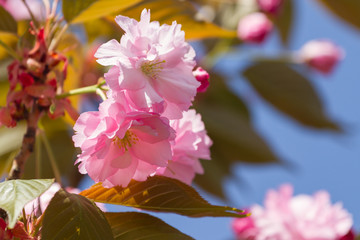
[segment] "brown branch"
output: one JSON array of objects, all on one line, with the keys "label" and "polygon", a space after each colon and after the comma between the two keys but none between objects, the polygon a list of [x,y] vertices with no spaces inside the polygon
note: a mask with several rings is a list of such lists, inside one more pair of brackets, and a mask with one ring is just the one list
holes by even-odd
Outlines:
[{"label": "brown branch", "polygon": [[18,179],[22,176],[25,164],[27,160],[31,154],[34,150],[36,135],[36,133],[38,125],[38,121],[40,117],[40,112],[37,105],[35,104],[34,103],[31,114],[30,112],[27,119],[27,129],[25,135],[24,134],[22,145],[20,151],[17,155],[13,161],[13,163],[9,176],[8,180],[17,179]]}]

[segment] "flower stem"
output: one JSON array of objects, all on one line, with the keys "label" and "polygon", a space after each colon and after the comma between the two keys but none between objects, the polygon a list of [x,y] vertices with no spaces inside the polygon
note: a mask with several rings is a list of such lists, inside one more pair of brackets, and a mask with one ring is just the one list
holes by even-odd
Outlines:
[{"label": "flower stem", "polygon": [[52,168],[55,176],[56,181],[62,186],[61,176],[60,171],[57,165],[56,161],[55,156],[52,150],[48,139],[46,135],[42,130],[40,133],[40,135],[41,139],[44,144],[44,146],[48,155],[50,162]]},{"label": "flower stem", "polygon": [[7,179],[11,180],[14,179],[18,179],[22,176],[24,169],[24,168],[26,161],[34,150],[35,141],[37,128],[38,128],[38,122],[40,118],[41,114],[36,104],[34,104],[32,110],[27,119],[27,129],[25,135],[24,134],[22,145],[20,151],[15,158],[14,158],[12,167],[10,171],[9,178]]},{"label": "flower stem", "polygon": [[[59,99],[65,98],[71,96],[83,94],[90,93],[96,93],[100,95],[101,93],[98,92],[98,89],[102,91],[105,90],[101,87],[105,84],[105,81],[103,81],[99,83],[98,84],[89,86],[76,89],[71,90],[68,92],[57,95],[56,98]],[[103,91],[102,94],[104,94]],[[106,97],[105,98],[106,100]]]},{"label": "flower stem", "polygon": [[36,141],[35,146],[35,175],[37,179],[40,179],[41,177],[41,141]]}]

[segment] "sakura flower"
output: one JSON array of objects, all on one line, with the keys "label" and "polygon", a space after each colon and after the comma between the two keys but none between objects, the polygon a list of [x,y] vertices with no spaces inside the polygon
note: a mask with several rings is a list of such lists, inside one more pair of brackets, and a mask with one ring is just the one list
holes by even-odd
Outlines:
[{"label": "sakura flower", "polygon": [[244,239],[245,234],[253,234],[251,239],[256,239],[267,240],[274,239],[281,240],[286,239],[309,240],[339,240],[349,236],[353,222],[351,215],[342,207],[341,203],[331,204],[329,194],[325,191],[319,191],[312,196],[306,195],[301,195],[293,196],[293,189],[291,185],[282,185],[278,192],[274,190],[270,190],[267,194],[264,207],[257,205],[251,206],[250,212],[253,214],[250,216],[253,226],[246,228],[241,232],[236,229],[238,222],[245,219],[236,219],[233,225],[235,232],[240,233],[236,236],[240,239]]},{"label": "sakura flower", "polygon": [[260,9],[266,13],[277,14],[280,9],[283,3],[283,0],[257,0],[257,2],[259,6]]},{"label": "sakura flower", "polygon": [[300,53],[300,59],[311,67],[325,74],[330,73],[339,61],[343,58],[344,54],[343,50],[330,41],[328,40],[312,40],[307,43],[301,48]]},{"label": "sakura flower", "polygon": [[[173,119],[181,118],[182,112],[188,110],[200,84],[195,78],[192,73],[195,63],[194,59],[195,53],[193,49],[184,39],[185,32],[181,31],[181,26],[174,21],[171,25],[161,25],[156,21],[150,22],[150,10],[144,9],[141,14],[141,18],[139,22],[124,16],[117,16],[115,20],[118,24],[125,32],[120,41],[112,40],[100,46],[95,55],[99,64],[106,66],[113,66],[105,76],[106,81],[109,86],[114,92],[125,91],[129,99],[129,103],[139,110],[152,111],[155,109],[164,111],[163,116]],[[163,108],[153,106],[163,104]]]},{"label": "sakura flower", "polygon": [[205,70],[200,67],[198,67],[193,73],[197,81],[199,81],[201,85],[197,88],[197,92],[205,92],[209,86],[209,74]]},{"label": "sakura flower", "polygon": [[253,13],[246,16],[240,20],[238,25],[237,32],[238,37],[245,42],[254,43],[258,44],[263,42],[271,31],[273,27],[273,25],[271,21],[267,18],[265,14],[257,12],[258,13]]},{"label": "sakura flower", "polygon": [[[26,20],[31,18],[29,12],[26,7],[22,0],[0,0],[0,6],[1,6],[5,9],[17,20]],[[42,19],[45,13],[43,5],[42,5],[40,0],[26,0],[26,1],[32,12],[37,19]]]},{"label": "sakura flower", "polygon": [[[33,214],[37,217],[41,216],[44,211],[45,211],[51,200],[54,196],[60,189],[61,188],[60,184],[56,183],[55,183],[50,186],[50,188],[37,198],[31,201],[25,205],[24,209],[26,214],[29,215]],[[64,189],[69,193],[73,193],[77,194],[80,193],[80,190],[76,188],[72,188],[68,187]],[[105,211],[105,209],[104,204],[100,203],[96,203],[96,204],[101,210]]]},{"label": "sakura flower", "polygon": [[173,156],[167,167],[162,167],[157,170],[157,175],[162,175],[180,180],[190,185],[195,176],[196,173],[201,174],[204,172],[199,159],[210,159],[210,151],[209,149],[212,144],[211,140],[208,136],[205,129],[204,124],[201,120],[200,114],[196,114],[195,110],[191,109],[184,113],[182,119],[170,121],[170,125],[176,132],[176,137],[172,144]]},{"label": "sakura flower", "polygon": [[82,113],[74,126],[76,133],[73,137],[76,147],[81,147],[82,153],[78,155],[79,171],[84,174],[87,173],[96,182],[103,182],[104,187],[112,187],[116,185],[127,186],[131,179],[139,181],[144,181],[149,176],[155,173],[157,167],[166,167],[168,161],[172,156],[170,141],[174,139],[175,135],[174,130],[170,127],[167,119],[155,113],[141,112],[132,112],[124,101],[120,101],[110,98],[100,104],[99,111]]}]

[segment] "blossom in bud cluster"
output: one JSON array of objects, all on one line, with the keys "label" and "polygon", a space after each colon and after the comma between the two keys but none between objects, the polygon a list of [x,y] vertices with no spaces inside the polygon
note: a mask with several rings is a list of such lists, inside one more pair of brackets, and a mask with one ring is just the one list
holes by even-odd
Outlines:
[{"label": "blossom in bud cluster", "polygon": [[269,20],[265,14],[258,12],[254,13],[252,13],[240,19],[237,30],[237,34],[239,38],[245,42],[258,44],[263,42],[272,30],[273,26],[272,22]]},{"label": "blossom in bud cluster", "polygon": [[[200,84],[195,78],[192,72],[195,65],[194,57],[195,53],[193,49],[185,40],[185,33],[181,30],[181,26],[175,22],[170,25],[161,25],[156,21],[150,22],[150,11],[144,9],[141,14],[141,18],[139,22],[124,16],[117,16],[115,20],[118,24],[125,32],[120,41],[112,40],[100,46],[95,55],[99,63],[105,66],[113,66],[105,76],[106,81],[110,88],[115,92],[120,92],[125,91],[130,104],[138,110],[155,111],[170,119],[178,119],[182,117],[182,112],[188,110]],[[157,107],[160,103],[164,107]]]},{"label": "blossom in bud cluster", "polygon": [[[14,127],[21,120],[26,119],[27,113],[32,111],[35,102],[37,108],[41,111],[47,112],[50,118],[55,118],[64,115],[65,109],[75,120],[78,116],[77,111],[71,105],[69,99],[56,99],[56,94],[63,91],[63,83],[66,77],[67,67],[67,61],[66,57],[53,51],[49,51],[45,39],[45,28],[37,29],[33,27],[29,30],[36,38],[33,49],[20,49],[21,60],[15,60],[7,67],[10,88],[7,97],[7,102],[6,106],[0,108],[0,126]],[[56,69],[60,63],[63,63],[62,70]]]},{"label": "blossom in bud cluster", "polygon": [[327,74],[331,72],[339,61],[344,57],[344,53],[342,49],[334,44],[334,43],[328,40],[312,40],[307,43],[301,48],[300,52],[300,56],[301,60],[307,64],[312,68],[317,70],[325,74]]},{"label": "blossom in bud cluster", "polygon": [[131,111],[125,101],[119,101],[109,98],[100,104],[99,111],[82,113],[74,126],[75,134],[73,138],[76,147],[81,147],[82,153],[78,155],[79,171],[84,174],[87,173],[95,182],[103,182],[103,186],[108,187],[112,187],[118,185],[126,187],[131,179],[139,181],[145,181],[147,177],[155,173],[158,167],[166,167],[168,162],[172,156],[170,141],[175,138],[175,131],[170,127],[167,119],[155,113],[136,111]]},{"label": "blossom in bud cluster", "polygon": [[209,74],[205,70],[200,67],[197,68],[197,69],[193,71],[193,73],[197,81],[200,82],[201,85],[197,88],[197,92],[205,92],[209,86]]},{"label": "blossom in bud cluster", "polygon": [[175,140],[171,142],[172,144],[173,157],[166,167],[159,168],[157,171],[157,175],[161,175],[177,179],[190,185],[195,176],[196,173],[201,174],[204,172],[199,159],[210,159],[210,151],[209,149],[212,143],[206,132],[205,127],[200,115],[196,114],[195,110],[191,109],[183,113],[183,118],[179,120],[171,120],[170,125],[176,132],[176,136]]},{"label": "blossom in bud cluster", "polygon": [[237,235],[238,239],[259,239],[263,240],[278,239],[317,240],[317,239],[328,240],[336,240],[345,239],[354,240],[349,238],[353,221],[351,215],[342,207],[341,203],[331,204],[329,194],[325,191],[319,191],[312,196],[306,195],[301,195],[293,196],[293,189],[291,185],[284,185],[280,187],[279,191],[271,190],[267,193],[264,206],[255,205],[250,208],[251,216],[244,219],[236,219],[233,223],[233,227],[234,231]]},{"label": "blossom in bud cluster", "polygon": [[277,14],[281,7],[283,3],[283,0],[257,0],[258,5],[261,10],[266,13],[275,14]]}]

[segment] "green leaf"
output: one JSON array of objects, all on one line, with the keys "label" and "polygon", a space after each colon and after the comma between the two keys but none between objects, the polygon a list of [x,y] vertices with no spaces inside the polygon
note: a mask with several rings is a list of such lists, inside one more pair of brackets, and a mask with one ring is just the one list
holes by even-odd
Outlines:
[{"label": "green leaf", "polygon": [[251,116],[247,107],[240,97],[233,93],[227,86],[221,76],[211,73],[209,90],[203,95],[199,93],[195,102],[195,107],[201,115],[206,127],[208,134],[214,143],[211,149],[211,161],[203,161],[205,175],[197,175],[194,182],[208,192],[214,194],[220,198],[224,198],[222,187],[222,182],[227,178],[233,176],[231,171],[234,163],[245,162],[253,164],[258,164],[279,163],[280,161],[260,135],[256,132],[251,123]]},{"label": "green leaf", "polygon": [[185,32],[185,38],[190,40],[219,37],[224,38],[236,38],[236,32],[224,29],[212,23],[203,21],[196,20],[195,17],[197,11],[193,4],[189,1],[175,0],[149,0],[145,1],[142,1],[135,5],[119,13],[119,14],[133,18],[138,19],[143,8],[150,9],[151,13],[151,21],[157,20],[161,23],[165,23],[170,24],[174,21],[182,25],[182,28]]},{"label": "green leaf", "polygon": [[1,5],[0,7],[0,32],[7,33],[17,34],[17,23],[10,13],[8,13]]},{"label": "green leaf", "polygon": [[296,120],[303,125],[315,128],[341,131],[340,127],[326,116],[323,105],[317,93],[308,79],[301,75],[285,64],[274,62],[259,62],[246,69],[243,73],[248,80],[261,96],[279,110]]},{"label": "green leaf", "polygon": [[293,30],[293,17],[294,13],[293,8],[293,0],[284,0],[283,5],[282,11],[280,12],[279,16],[276,17],[274,22],[279,32],[280,38],[283,45],[288,46],[290,40],[291,34],[292,28]]},{"label": "green leaf", "polygon": [[9,228],[13,228],[15,226],[17,219],[21,212],[23,208],[26,204],[40,195],[44,192],[51,186],[54,181],[53,179],[36,179],[32,180],[11,180],[0,183],[0,208],[6,211],[8,216]]},{"label": "green leaf", "polygon": [[86,22],[87,21],[97,19],[101,17],[109,15],[115,12],[120,11],[137,3],[145,0],[131,0],[133,1],[125,0],[83,0],[79,1],[69,0],[63,0],[63,10],[65,6],[66,7],[63,11],[65,19],[69,22],[76,23]]},{"label": "green leaf", "polygon": [[356,0],[340,0],[342,1],[336,0],[316,0],[319,2],[338,17],[352,25],[358,29],[360,29],[360,15],[359,17],[360,9],[360,1]]},{"label": "green leaf", "polygon": [[62,7],[63,15],[65,19],[67,22],[71,22],[72,20],[78,16],[96,2],[99,0],[75,0],[77,1],[71,0],[63,0],[62,3]]},{"label": "green leaf", "polygon": [[97,202],[109,203],[138,208],[151,211],[170,212],[192,217],[201,217],[205,216],[222,217],[244,217],[247,215],[241,215],[242,210],[224,206],[215,206],[210,204],[205,200],[191,187],[175,179],[159,176],[149,177],[145,182],[140,182],[132,180],[129,185],[125,188],[118,186],[111,188],[106,188],[102,187],[101,183],[97,183],[90,188],[81,192],[80,194]]},{"label": "green leaf", "polygon": [[104,214],[105,215],[111,227],[115,240],[132,240],[136,239],[149,240],[190,240],[194,238],[189,237],[191,236],[186,235],[178,230],[167,224],[163,221],[155,217],[148,214],[136,212],[129,212],[113,213],[109,212]]},{"label": "green leaf", "polygon": [[112,235],[110,226],[107,221],[104,215],[96,205],[84,197],[76,194],[67,193],[64,189],[60,189],[53,197],[45,211],[44,215],[42,231],[42,239],[76,239],[93,240],[114,239]]}]

